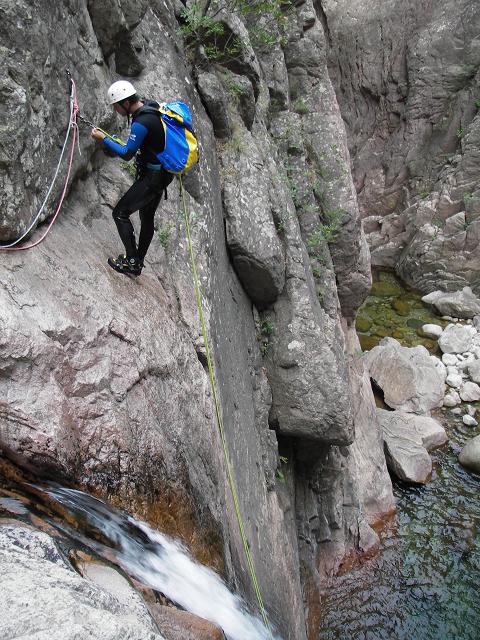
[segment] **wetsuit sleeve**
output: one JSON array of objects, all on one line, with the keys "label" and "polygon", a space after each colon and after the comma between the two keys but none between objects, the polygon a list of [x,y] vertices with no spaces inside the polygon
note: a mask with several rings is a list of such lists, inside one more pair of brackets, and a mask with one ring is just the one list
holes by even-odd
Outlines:
[{"label": "wetsuit sleeve", "polygon": [[148,129],[140,123],[134,122],[132,125],[129,137],[126,145],[121,145],[106,137],[103,140],[103,144],[111,151],[125,160],[129,160],[134,157],[140,146],[144,140],[148,132]]}]

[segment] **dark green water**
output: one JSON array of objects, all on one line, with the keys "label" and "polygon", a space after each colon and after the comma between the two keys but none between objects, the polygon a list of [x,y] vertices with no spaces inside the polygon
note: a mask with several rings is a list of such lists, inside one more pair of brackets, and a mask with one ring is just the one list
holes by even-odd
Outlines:
[{"label": "dark green water", "polygon": [[[398,509],[397,524],[382,534],[381,550],[377,556],[344,576],[335,578],[323,601],[323,624],[319,640],[480,640],[480,477],[469,473],[460,466],[457,460],[458,454],[466,440],[480,434],[480,426],[474,429],[467,427],[448,410],[442,410],[435,416],[446,427],[450,440],[444,447],[432,453],[434,468],[431,482],[425,486],[411,486],[398,482],[393,485]],[[364,335],[381,340],[382,317],[385,313],[389,336],[399,329],[403,329],[404,337],[397,333],[399,339],[404,345],[425,343],[416,332],[415,322],[406,323],[412,319],[441,324],[438,318],[422,304],[419,295],[405,290],[392,274],[376,274],[376,282],[380,284],[380,295],[370,296],[361,313],[373,322]],[[404,302],[408,311],[407,315],[397,314],[392,305],[396,300]]]},{"label": "dark green water", "polygon": [[399,483],[393,486],[398,508],[398,528],[384,533],[379,555],[358,569],[336,579],[325,599],[323,627],[320,640],[346,639],[379,640],[478,640],[480,636],[480,477],[468,473],[457,463],[457,456],[462,444],[469,438],[480,433],[480,429],[472,430],[456,419],[448,419],[449,444],[432,454],[434,469],[432,481],[424,487],[414,487]]},{"label": "dark green water", "polygon": [[432,323],[444,326],[449,323],[442,319],[428,306],[421,301],[422,294],[405,288],[401,282],[393,273],[384,271],[374,271],[372,293],[366,300],[359,311],[357,319],[357,331],[363,351],[368,350],[377,345],[382,338],[387,336],[394,337],[405,346],[425,345],[433,353],[437,352],[437,342],[422,336],[421,325]]}]

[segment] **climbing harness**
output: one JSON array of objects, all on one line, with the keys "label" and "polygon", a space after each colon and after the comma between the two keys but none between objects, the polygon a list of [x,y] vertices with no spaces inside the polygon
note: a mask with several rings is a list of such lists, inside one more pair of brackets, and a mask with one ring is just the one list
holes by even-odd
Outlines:
[{"label": "climbing harness", "polygon": [[232,467],[229,456],[223,421],[210,351],[206,326],[201,298],[200,287],[190,230],[189,218],[182,176],[178,175],[182,199],[187,241],[195,288],[197,306],[205,349],[209,376],[217,424],[222,444],[225,461],[228,483],[230,488],[247,564],[253,586],[264,624],[272,637],[272,631],[265,608],[256,573],[241,513],[234,480]]},{"label": "climbing harness", "polygon": [[[70,73],[67,68],[66,72],[70,82],[70,111],[69,122],[65,138],[56,169],[55,173],[44,200],[39,210],[35,216],[32,222],[27,229],[21,236],[11,243],[6,245],[0,245],[0,250],[7,251],[19,251],[33,248],[42,242],[48,234],[60,212],[67,189],[73,162],[73,156],[78,133],[77,117],[79,108],[77,102],[76,85]],[[64,186],[57,208],[45,232],[39,239],[32,243],[21,247],[16,246],[30,233],[37,223],[46,205],[57,178],[70,134],[73,129],[73,138],[70,152],[68,168]]]}]

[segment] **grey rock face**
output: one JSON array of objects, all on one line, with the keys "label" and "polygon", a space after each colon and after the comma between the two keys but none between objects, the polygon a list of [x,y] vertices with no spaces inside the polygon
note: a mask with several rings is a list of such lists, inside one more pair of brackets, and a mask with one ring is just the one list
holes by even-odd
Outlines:
[{"label": "grey rock face", "polygon": [[441,315],[448,315],[457,318],[472,318],[480,313],[480,300],[473,293],[470,287],[465,287],[460,291],[449,293],[439,291],[432,292],[421,299],[427,303],[432,305]]},{"label": "grey rock face", "polygon": [[276,230],[272,202],[275,185],[279,183],[276,177],[276,169],[268,159],[269,147],[264,131],[257,141],[248,131],[241,122],[237,122],[235,132],[237,145],[228,147],[222,155],[222,164],[224,168],[223,201],[226,217],[226,229],[227,241],[234,267],[248,295],[259,309],[270,306],[277,298],[283,289],[285,281],[285,265],[284,250]]},{"label": "grey rock face", "polygon": [[414,348],[402,347],[399,342],[392,338],[385,338],[365,356],[366,365],[370,376],[383,391],[386,404],[394,409],[421,414],[428,414],[432,408],[442,406],[444,394],[444,382],[443,377],[436,367],[427,350],[420,346]]},{"label": "grey rock face", "polygon": [[0,584],[3,596],[0,602],[0,632],[2,638],[33,637],[43,640],[73,640],[80,637],[107,640],[159,640],[163,638],[144,605],[122,602],[110,593],[79,576],[61,557],[52,539],[45,533],[30,530],[23,525],[0,525]]},{"label": "grey rock face", "polygon": [[214,73],[200,73],[197,82],[198,90],[214,128],[215,135],[220,138],[224,138],[229,137],[231,130],[227,110],[227,100],[222,85]]},{"label": "grey rock face", "polygon": [[348,395],[348,375],[343,356],[341,333],[317,302],[312,280],[305,282],[302,276],[301,252],[289,265],[285,292],[275,306],[271,317],[276,328],[271,344],[271,351],[267,356],[268,375],[272,388],[273,400],[272,417],[282,434],[319,440],[333,444],[351,444],[354,438],[351,406]]},{"label": "grey rock face", "polygon": [[[479,186],[478,174],[480,122],[475,104],[480,80],[478,73],[480,54],[476,41],[480,20],[475,1],[428,3],[394,0],[383,2],[352,3],[345,0],[327,0],[322,3],[330,37],[329,61],[334,84],[347,128],[361,210],[368,223],[368,239],[372,252],[372,264],[394,267],[409,283],[425,292],[441,288],[452,292],[468,284],[477,292],[480,264],[474,248],[478,242]],[[380,57],[375,54],[380,49],[386,53]]]}]

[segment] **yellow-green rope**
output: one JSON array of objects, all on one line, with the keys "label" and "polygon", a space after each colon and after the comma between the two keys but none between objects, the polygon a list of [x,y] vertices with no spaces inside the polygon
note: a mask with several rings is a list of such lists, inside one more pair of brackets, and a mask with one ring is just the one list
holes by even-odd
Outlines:
[{"label": "yellow-green rope", "polygon": [[190,231],[189,219],[182,176],[179,176],[180,188],[182,199],[186,233],[195,288],[197,305],[205,348],[210,382],[214,403],[217,422],[222,444],[225,460],[228,481],[232,497],[248,568],[253,586],[264,623],[271,635],[271,630],[257,578],[252,557],[241,514],[231,465],[229,457],[220,405],[217,391],[212,361],[201,299],[200,288]]}]

